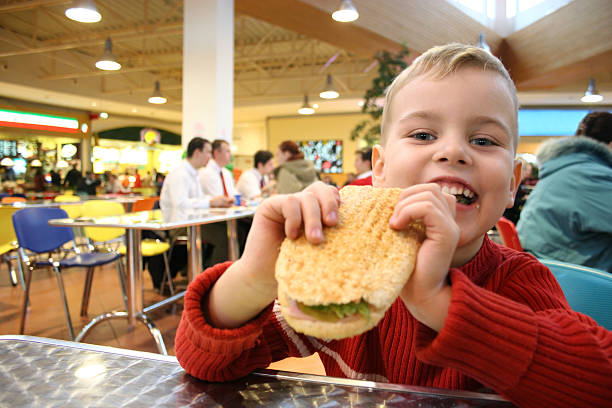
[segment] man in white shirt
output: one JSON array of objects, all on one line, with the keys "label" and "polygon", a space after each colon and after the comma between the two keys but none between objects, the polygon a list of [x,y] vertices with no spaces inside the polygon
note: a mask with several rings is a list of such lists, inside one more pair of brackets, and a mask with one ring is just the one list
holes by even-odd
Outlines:
[{"label": "man in white shirt", "polygon": [[214,194],[206,195],[202,190],[197,178],[197,170],[203,167],[209,162],[211,155],[211,145],[209,141],[199,137],[196,137],[189,142],[187,149],[187,158],[165,178],[161,191],[160,200],[160,205],[165,221],[172,222],[186,218],[187,213],[189,209],[193,209],[215,207],[230,207],[233,203],[233,199],[229,199],[222,194]]},{"label": "man in white shirt", "polygon": [[[231,162],[231,150],[228,141],[218,139],[212,142],[212,154],[213,158],[206,167],[199,170],[198,175],[198,179],[205,194],[214,195],[222,195],[231,198],[234,202],[234,196],[238,193],[234,186],[233,176],[230,171],[224,167]],[[228,260],[228,250],[226,225],[222,223],[203,224],[201,228],[203,242],[206,243],[203,263],[204,267],[212,266],[221,262]],[[243,218],[236,221],[238,239],[241,253],[244,246],[252,220],[248,218]]]},{"label": "man in white shirt", "polygon": [[372,148],[364,148],[356,152],[355,160],[354,164],[358,174],[355,180],[348,184],[352,185],[372,185],[372,165],[371,160],[372,152]]},{"label": "man in white shirt", "polygon": [[267,192],[268,182],[268,175],[273,171],[274,167],[273,154],[268,151],[260,150],[255,153],[254,158],[254,167],[242,173],[237,183],[236,188],[245,200],[251,200],[261,197],[263,193]]},{"label": "man in white shirt", "polygon": [[207,165],[198,171],[198,177],[203,193],[213,196],[224,196],[233,198],[238,193],[234,186],[234,182],[232,173],[224,167],[231,162],[231,151],[229,143],[224,140],[216,139],[212,145],[212,154],[213,160],[210,160]]}]

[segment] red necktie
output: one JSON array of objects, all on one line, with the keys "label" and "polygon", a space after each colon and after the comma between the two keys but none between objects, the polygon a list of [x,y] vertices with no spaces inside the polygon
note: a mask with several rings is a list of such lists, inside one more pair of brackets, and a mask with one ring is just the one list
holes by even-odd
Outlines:
[{"label": "red necktie", "polygon": [[262,177],[260,181],[260,189],[263,189],[264,187],[264,178]]},{"label": "red necktie", "polygon": [[229,196],[224,179],[222,171],[220,171],[220,175],[222,183],[224,194],[226,197],[230,197]]}]

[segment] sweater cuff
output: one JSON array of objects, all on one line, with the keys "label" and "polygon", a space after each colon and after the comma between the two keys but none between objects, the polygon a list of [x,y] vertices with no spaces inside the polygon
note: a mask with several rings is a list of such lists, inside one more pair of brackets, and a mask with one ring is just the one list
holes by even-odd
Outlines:
[{"label": "sweater cuff", "polygon": [[536,348],[538,332],[535,313],[528,307],[478,286],[458,269],[451,269],[449,274],[452,284],[452,291],[450,307],[442,330],[437,334],[420,323],[417,333],[416,349],[418,358],[426,363],[454,368],[477,380],[483,384],[500,392],[517,384],[531,363]]},{"label": "sweater cuff", "polygon": [[184,309],[176,338],[175,351],[178,357],[180,352],[191,353],[187,349],[195,349],[213,354],[230,355],[238,354],[254,346],[258,337],[262,332],[263,324],[272,316],[272,304],[261,312],[256,318],[237,328],[231,329],[221,329],[211,326],[206,320],[201,308],[202,299],[208,295],[211,288],[218,279],[233,262],[226,262],[214,266],[206,270],[201,274],[189,285],[184,298]]}]

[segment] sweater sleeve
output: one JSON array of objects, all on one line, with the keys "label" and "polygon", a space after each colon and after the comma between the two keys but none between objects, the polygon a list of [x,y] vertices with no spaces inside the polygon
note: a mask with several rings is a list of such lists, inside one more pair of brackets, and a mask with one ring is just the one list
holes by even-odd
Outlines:
[{"label": "sweater sleeve", "polygon": [[276,328],[276,323],[272,316],[272,303],[252,320],[241,327],[233,329],[221,329],[213,327],[206,321],[202,311],[201,305],[214,283],[231,264],[227,262],[207,269],[190,284],[184,298],[184,309],[175,339],[175,353],[180,364],[190,374],[201,379],[211,381],[225,381],[245,376],[255,369],[267,367],[271,362],[285,357],[287,353],[283,339]]},{"label": "sweater sleeve", "polygon": [[608,406],[612,398],[612,333],[599,326],[589,317],[570,310],[556,282],[546,267],[535,261],[529,265],[525,265],[497,292],[478,286],[458,269],[451,270],[452,294],[448,315],[443,328],[434,338],[430,330],[421,324],[417,338],[417,356],[426,363],[453,367],[503,395],[520,406],[557,407]]}]

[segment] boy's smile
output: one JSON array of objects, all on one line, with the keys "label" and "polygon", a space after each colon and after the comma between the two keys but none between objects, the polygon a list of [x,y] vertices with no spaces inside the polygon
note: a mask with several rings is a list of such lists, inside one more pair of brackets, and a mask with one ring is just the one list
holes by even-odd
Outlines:
[{"label": "boy's smile", "polygon": [[443,191],[456,197],[456,219],[461,231],[457,252],[464,251],[473,255],[480,247],[484,234],[495,224],[506,208],[512,205],[520,174],[520,167],[514,160],[516,145],[516,115],[510,91],[501,76],[495,72],[469,67],[441,79],[428,75],[417,77],[398,90],[390,106],[390,121],[385,133],[384,146],[375,148],[373,181],[375,186],[400,187],[404,188],[415,184],[430,183],[438,184]]}]

